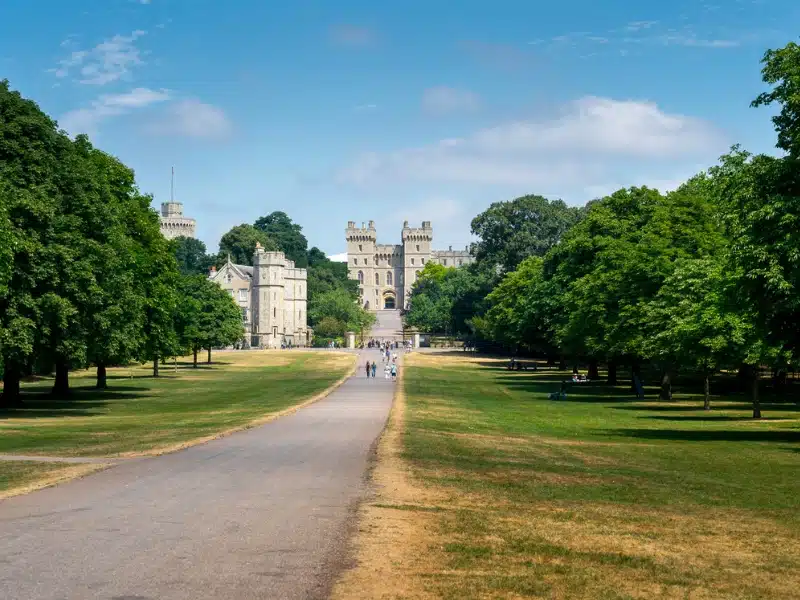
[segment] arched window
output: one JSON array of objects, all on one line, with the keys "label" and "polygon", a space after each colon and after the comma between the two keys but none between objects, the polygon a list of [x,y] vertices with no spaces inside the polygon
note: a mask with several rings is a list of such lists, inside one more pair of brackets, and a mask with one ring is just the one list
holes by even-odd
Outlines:
[{"label": "arched window", "polygon": [[386,284],[389,285],[393,285],[393,281],[392,272],[390,271],[386,273]]},{"label": "arched window", "polygon": [[375,273],[375,285],[380,285],[380,278],[379,273]]},{"label": "arched window", "polygon": [[359,271],[357,276],[358,278],[359,283],[363,284],[364,282],[364,275],[363,271]]}]

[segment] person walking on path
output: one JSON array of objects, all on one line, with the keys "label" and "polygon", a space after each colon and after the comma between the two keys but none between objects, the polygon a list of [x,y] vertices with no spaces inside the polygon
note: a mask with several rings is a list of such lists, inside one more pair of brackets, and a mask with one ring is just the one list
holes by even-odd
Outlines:
[{"label": "person walking on path", "polygon": [[385,365],[384,370],[384,375],[386,380],[390,379],[391,372],[391,368],[387,361]]},{"label": "person walking on path", "polygon": [[371,367],[372,378],[374,379],[376,375],[376,373],[377,367],[376,362],[373,361]]},{"label": "person walking on path", "polygon": [[391,373],[392,381],[396,381],[397,371],[397,364],[393,363],[391,367]]},{"label": "person walking on path", "polygon": [[371,369],[371,365],[369,360],[367,360],[366,365],[366,375],[368,379],[370,376]]}]

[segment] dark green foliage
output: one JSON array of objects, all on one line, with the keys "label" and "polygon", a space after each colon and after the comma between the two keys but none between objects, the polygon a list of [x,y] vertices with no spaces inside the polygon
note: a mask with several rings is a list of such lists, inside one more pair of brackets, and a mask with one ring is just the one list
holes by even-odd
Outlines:
[{"label": "dark green foliage", "polygon": [[307,240],[302,233],[302,227],[291,220],[286,213],[278,210],[268,215],[260,218],[253,224],[255,228],[267,234],[275,243],[278,249],[282,251],[288,259],[293,261],[297,267],[304,268],[308,265],[307,249],[308,245]]},{"label": "dark green foliage", "polygon": [[219,253],[217,259],[217,268],[227,261],[227,256],[231,257],[232,263],[251,266],[257,242],[267,251],[274,251],[278,250],[277,244],[269,235],[251,225],[243,224],[234,227],[222,236],[219,247]]},{"label": "dark green foliage", "polygon": [[481,239],[474,247],[473,251],[479,263],[483,263],[492,269],[498,267],[504,272],[512,271],[528,256],[544,256],[581,217],[581,209],[567,206],[562,200],[549,200],[539,195],[527,195],[511,201],[493,203],[488,209],[472,220],[472,233]]},{"label": "dark green foliage", "polygon": [[215,257],[207,254],[205,245],[201,240],[180,236],[171,240],[170,245],[177,262],[180,275],[207,274],[210,268],[215,262]]},{"label": "dark green foliage", "polygon": [[762,76],[764,82],[775,87],[770,91],[762,93],[753,101],[752,106],[756,107],[777,103],[781,108],[779,114],[772,118],[778,135],[777,146],[795,157],[800,157],[800,47],[794,41],[784,47],[776,50],[771,49],[766,52],[762,60],[763,67]]}]

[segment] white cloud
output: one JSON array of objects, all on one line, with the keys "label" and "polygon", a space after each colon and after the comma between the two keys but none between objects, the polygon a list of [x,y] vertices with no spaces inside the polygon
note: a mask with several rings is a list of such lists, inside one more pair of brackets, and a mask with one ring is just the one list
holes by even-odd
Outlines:
[{"label": "white cloud", "polygon": [[375,110],[377,107],[377,105],[373,103],[369,103],[371,104],[364,104],[358,105],[354,107],[354,110],[359,111]]},{"label": "white cloud", "polygon": [[128,76],[131,68],[144,64],[141,58],[141,53],[134,43],[147,32],[141,30],[135,30],[129,36],[117,35],[102,42],[93,48],[86,50],[75,50],[70,55],[59,62],[57,67],[49,70],[58,78],[64,78],[77,71],[77,81],[82,84],[95,85],[102,85],[119,80]]},{"label": "white cloud", "polygon": [[92,102],[90,106],[65,113],[60,120],[60,125],[66,130],[73,134],[84,133],[95,133],[100,122],[110,117],[128,113],[133,110],[142,108],[169,100],[172,94],[167,90],[154,90],[146,88],[136,88],[126,93],[120,94],[108,94],[102,95]]},{"label": "white cloud", "polygon": [[328,257],[330,261],[337,262],[347,262],[347,253],[345,252],[343,253],[336,254]]},{"label": "white cloud", "polygon": [[422,103],[423,108],[428,112],[440,114],[461,111],[473,111],[479,108],[480,104],[480,100],[478,96],[472,92],[445,86],[440,86],[427,89],[423,94]]},{"label": "white cloud", "polygon": [[331,26],[329,32],[330,40],[337,45],[348,46],[369,46],[374,42],[376,37],[375,32],[371,28],[349,24],[338,24]]},{"label": "white cloud", "polygon": [[222,109],[195,99],[186,99],[169,106],[169,118],[150,127],[151,133],[165,135],[176,135],[200,138],[225,138],[232,132],[232,126],[228,118]]},{"label": "white cloud", "polygon": [[683,115],[666,113],[650,102],[586,97],[569,104],[556,118],[516,121],[477,131],[464,137],[441,140],[435,143],[385,154],[372,153],[362,156],[337,176],[340,183],[363,185],[420,181],[428,183],[496,185],[536,189],[537,193],[559,195],[568,189],[585,189],[621,179],[628,180],[631,169],[640,169],[640,178],[659,179],[671,178],[676,165],[713,160],[727,145],[720,133],[704,121]]}]

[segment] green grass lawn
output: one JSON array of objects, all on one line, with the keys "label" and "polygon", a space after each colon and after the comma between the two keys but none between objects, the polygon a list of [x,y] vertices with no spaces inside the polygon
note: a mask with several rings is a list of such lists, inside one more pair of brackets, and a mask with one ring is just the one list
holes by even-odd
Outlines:
[{"label": "green grass lawn", "polygon": [[612,389],[600,383],[571,387],[566,401],[548,401],[547,394],[558,390],[563,373],[508,372],[500,362],[417,354],[407,362],[405,377],[407,406],[404,453],[419,481],[441,494],[429,559],[437,568],[420,575],[435,595],[448,598],[723,598],[727,599],[800,598],[800,406],[764,403],[764,420],[753,421],[745,398],[713,398],[713,411],[703,412],[701,392],[676,395],[673,402],[636,401],[623,385]]},{"label": "green grass lawn", "polygon": [[[49,398],[47,392],[52,385],[51,379],[23,385],[24,403],[20,408],[0,413],[0,453],[48,456],[115,456],[156,451],[246,425],[297,404],[323,391],[343,376],[353,364],[353,357],[344,354],[316,352],[253,352],[217,353],[214,364],[192,368],[190,362],[181,363],[176,374],[171,364],[161,367],[161,378],[152,378],[148,367],[109,369],[109,390],[93,390],[94,373],[88,371],[71,374],[72,398],[62,401]],[[0,474],[9,468],[0,461]]]}]

